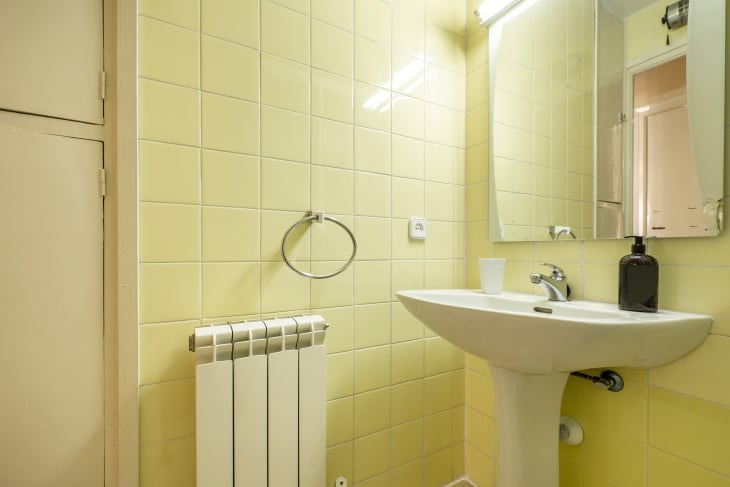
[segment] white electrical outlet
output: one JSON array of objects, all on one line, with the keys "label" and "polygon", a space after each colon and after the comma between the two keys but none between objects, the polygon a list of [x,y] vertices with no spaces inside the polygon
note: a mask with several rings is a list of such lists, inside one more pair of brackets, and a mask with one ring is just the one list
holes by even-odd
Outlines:
[{"label": "white electrical outlet", "polygon": [[415,240],[422,240],[426,238],[427,230],[427,221],[425,218],[415,217],[411,217],[409,220],[409,238]]}]

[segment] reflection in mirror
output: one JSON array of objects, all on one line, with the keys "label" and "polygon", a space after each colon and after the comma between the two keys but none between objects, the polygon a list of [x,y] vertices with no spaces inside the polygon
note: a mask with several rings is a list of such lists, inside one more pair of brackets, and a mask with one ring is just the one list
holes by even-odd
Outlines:
[{"label": "reflection in mirror", "polygon": [[[629,234],[655,236],[719,235],[721,210],[724,155],[724,74],[725,0],[689,1],[689,27],[683,27],[687,1],[676,2],[643,0],[524,0],[490,26],[490,112],[489,203],[490,239],[494,241],[526,241],[604,238],[619,238]],[[662,84],[666,102],[650,101],[660,94],[644,88]]]}]

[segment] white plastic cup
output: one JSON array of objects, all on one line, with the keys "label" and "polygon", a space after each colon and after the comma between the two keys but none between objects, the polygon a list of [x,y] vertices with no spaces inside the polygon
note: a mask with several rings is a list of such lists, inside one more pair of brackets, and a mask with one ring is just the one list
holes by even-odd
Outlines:
[{"label": "white plastic cup", "polygon": [[482,291],[486,294],[501,294],[503,289],[504,272],[506,261],[504,258],[480,258],[479,261],[480,279]]}]

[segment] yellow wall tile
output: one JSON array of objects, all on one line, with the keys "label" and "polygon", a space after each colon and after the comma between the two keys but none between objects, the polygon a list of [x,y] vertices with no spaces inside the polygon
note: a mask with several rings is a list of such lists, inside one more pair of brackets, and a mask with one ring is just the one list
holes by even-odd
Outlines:
[{"label": "yellow wall tile", "polygon": [[205,148],[239,153],[258,154],[259,143],[258,136],[259,112],[258,107],[255,103],[207,93],[203,93],[202,104],[202,143]]},{"label": "yellow wall tile", "polygon": [[726,407],[652,387],[649,391],[649,444],[671,454],[677,455],[701,466],[713,470],[726,476],[730,475],[730,463],[728,457],[730,434],[730,409]]},{"label": "yellow wall tile", "polygon": [[201,39],[201,81],[203,90],[214,93],[258,102],[259,96],[259,54],[257,50],[242,46],[220,39],[204,35]]},{"label": "yellow wall tile", "polygon": [[423,390],[423,380],[416,380],[391,387],[391,425],[397,425],[423,418],[423,404],[424,399]]},{"label": "yellow wall tile", "polygon": [[352,125],[316,117],[311,117],[311,153],[312,163],[322,165],[347,169],[351,169],[353,166],[354,134]]},{"label": "yellow wall tile", "polygon": [[139,76],[172,83],[194,88],[198,87],[200,75],[199,70],[199,35],[193,31],[141,16],[138,23],[139,35]]},{"label": "yellow wall tile", "polygon": [[141,238],[139,250],[141,262],[188,262],[200,260],[200,210],[199,206],[152,203],[141,203],[140,208],[139,221]]},{"label": "yellow wall tile", "polygon": [[[392,54],[392,89],[394,92],[420,99],[424,98],[425,72],[425,64],[422,58],[395,51]],[[406,33],[407,37],[413,37],[412,32]],[[398,37],[398,33],[393,34]]]},{"label": "yellow wall tile", "polygon": [[199,204],[200,200],[200,149],[190,147],[152,142],[139,142],[139,196],[141,201]]},{"label": "yellow wall tile", "polygon": [[582,419],[586,422],[590,422],[602,427],[614,430],[622,435],[625,435],[638,441],[644,441],[646,436],[648,394],[646,385],[627,380],[621,394],[604,394],[587,381],[581,382],[582,394],[581,398],[583,414]]},{"label": "yellow wall tile", "polygon": [[[392,292],[395,293],[400,291],[418,289],[424,289],[424,265],[422,261],[418,260],[394,260],[392,263]],[[393,296],[393,300],[397,300],[397,296]]]},{"label": "yellow wall tile", "polygon": [[391,255],[390,248],[390,240],[391,224],[390,219],[386,218],[366,217],[355,217],[355,221],[354,230],[358,244],[358,248],[356,258],[359,260],[378,260],[389,259]]},{"label": "yellow wall tile", "polygon": [[704,487],[727,487],[730,483],[730,479],[727,478],[676,457],[674,457],[654,448],[649,448],[648,453],[648,476],[647,487],[680,487],[690,485],[700,485]]},{"label": "yellow wall tile", "polygon": [[[354,249],[352,239],[346,231],[338,225],[333,224],[320,225],[312,222],[309,230],[312,246],[312,252],[311,256],[312,260],[327,261],[343,261],[342,266],[351,257]],[[342,214],[328,214],[348,229],[353,229],[353,217]],[[315,207],[324,208],[317,203]],[[337,267],[332,267],[333,272]],[[334,202],[332,206],[337,206]]]},{"label": "yellow wall tile", "polygon": [[263,104],[301,113],[309,113],[310,73],[309,66],[287,60],[279,57],[266,54],[261,54],[261,100]]},{"label": "yellow wall tile", "polygon": [[425,149],[424,143],[420,140],[393,135],[393,175],[412,178],[424,178],[424,173],[425,161],[424,157]]},{"label": "yellow wall tile", "polygon": [[353,37],[352,33],[332,26],[322,22],[312,21],[312,41],[311,54],[312,58],[311,63],[313,67],[347,77],[352,78],[353,72]]},{"label": "yellow wall tile", "polygon": [[434,375],[447,372],[464,366],[464,352],[440,337],[425,340],[425,372],[426,376]]},{"label": "yellow wall tile", "polygon": [[424,399],[425,409],[424,413],[427,415],[440,412],[450,408],[452,404],[452,396],[453,386],[452,373],[446,373],[430,377],[424,378]]},{"label": "yellow wall tile", "polygon": [[312,197],[312,207],[321,209],[331,213],[342,213],[347,214],[353,212],[353,200],[352,196],[353,188],[353,175],[352,171],[336,168],[317,166],[311,166],[311,173]]},{"label": "yellow wall tile", "polygon": [[[455,278],[455,269],[463,263],[458,260],[428,260],[425,264],[425,275],[424,288],[429,289],[441,289],[457,287],[462,287]],[[427,245],[427,253],[429,248]]]},{"label": "yellow wall tile", "polygon": [[144,446],[154,443],[171,440],[190,435],[195,433],[195,382],[193,378],[144,386],[140,388],[140,446]]},{"label": "yellow wall tile", "polygon": [[390,299],[390,287],[391,263],[388,261],[358,261],[353,264],[354,270],[354,296],[356,304],[363,304],[381,302],[388,302]]},{"label": "yellow wall tile", "polygon": [[310,122],[309,117],[299,113],[263,106],[261,110],[261,156],[294,161],[309,162],[310,158]]},{"label": "yellow wall tile", "polygon": [[390,303],[380,303],[382,304],[360,305],[354,306],[354,349],[390,344]]},{"label": "yellow wall tile", "polygon": [[310,23],[308,17],[288,9],[283,8],[265,0],[261,0],[261,47],[262,51],[305,64],[309,64],[310,58]]},{"label": "yellow wall tile", "polygon": [[259,207],[259,158],[255,156],[243,155],[225,152],[209,150],[202,150],[202,177],[201,185],[202,189],[202,203],[207,205],[254,208]]},{"label": "yellow wall tile", "polygon": [[432,453],[447,447],[451,445],[452,441],[452,420],[451,411],[446,411],[424,418],[424,449],[426,454]]},{"label": "yellow wall tile", "polygon": [[[261,210],[261,255],[262,261],[282,261],[281,252],[282,239],[286,231],[306,215],[305,213]],[[308,260],[310,256],[310,240],[309,229],[303,225],[299,225],[290,235],[287,241],[286,251],[288,258],[292,261]]]},{"label": "yellow wall tile", "polygon": [[465,461],[466,465],[466,469],[470,477],[481,486],[493,486],[495,481],[495,464],[494,460],[467,443],[466,448],[466,456]]},{"label": "yellow wall tile", "polygon": [[346,123],[353,123],[353,83],[352,79],[347,78],[320,70],[312,69],[312,78],[311,111],[312,115],[330,119]]},{"label": "yellow wall tile", "polygon": [[419,419],[393,428],[391,432],[391,457],[393,466],[399,466],[418,459],[423,455],[424,436],[423,421]]},{"label": "yellow wall tile", "polygon": [[260,256],[259,243],[259,210],[210,207],[203,207],[202,218],[202,259],[207,262],[222,261],[258,261]]},{"label": "yellow wall tile", "polygon": [[311,5],[312,17],[319,19],[330,24],[352,32],[353,30],[353,18],[354,4],[353,0],[312,0]]},{"label": "yellow wall tile", "polygon": [[390,384],[390,346],[382,346],[365,349],[357,350],[354,353],[354,391],[356,394],[384,387]]},{"label": "yellow wall tile", "polygon": [[259,2],[255,0],[201,0],[201,31],[206,34],[258,49],[259,33]]},{"label": "yellow wall tile", "polygon": [[394,468],[391,472],[391,485],[396,485],[400,487],[421,487],[423,484],[423,461],[419,459],[415,461],[397,468]]},{"label": "yellow wall tile", "polygon": [[391,62],[390,51],[387,47],[362,37],[356,35],[354,46],[354,76],[355,80],[372,84],[388,89],[391,85]]},{"label": "yellow wall tile", "polygon": [[313,308],[312,313],[322,315],[330,326],[327,331],[325,342],[328,354],[352,350],[353,346],[353,314],[351,306],[344,306],[342,307],[321,309]]},{"label": "yellow wall tile", "polygon": [[391,215],[391,182],[389,177],[382,175],[360,172],[356,172],[354,176],[354,211],[356,215],[387,217]]},{"label": "yellow wall tile", "polygon": [[336,478],[342,476],[349,479],[353,478],[353,443],[349,442],[333,447],[327,449],[327,485],[335,485]]},{"label": "yellow wall tile", "polygon": [[346,352],[327,355],[327,399],[329,400],[344,397],[353,394],[353,352]]},{"label": "yellow wall tile", "polygon": [[378,0],[355,0],[355,33],[366,38],[384,45],[389,46],[391,38],[391,9],[390,5]]},{"label": "yellow wall tile", "polygon": [[[261,159],[261,207],[267,209],[290,210],[302,211],[309,208],[309,167],[303,164],[272,159]],[[283,231],[279,237],[280,240],[283,236]],[[294,219],[290,225],[296,221]]]},{"label": "yellow wall tile", "polygon": [[257,314],[259,310],[261,272],[259,262],[255,263],[207,263],[202,266],[202,308],[204,317],[220,317]]},{"label": "yellow wall tile", "polygon": [[353,439],[353,397],[346,397],[341,399],[330,401],[327,404],[327,446],[331,446],[348,441]]},{"label": "yellow wall tile", "polygon": [[393,16],[392,21],[393,25],[392,36],[393,47],[398,50],[406,52],[411,55],[423,59],[425,52],[425,2],[409,0],[393,0]]},{"label": "yellow wall tile", "polygon": [[394,95],[392,102],[392,129],[394,133],[417,139],[423,139],[424,135],[424,103],[418,99],[401,95]]},{"label": "yellow wall tile", "polygon": [[466,405],[473,408],[478,412],[494,420],[495,416],[494,387],[490,378],[476,373],[468,369],[465,373]]},{"label": "yellow wall tile", "polygon": [[357,438],[389,428],[390,424],[390,391],[386,388],[355,395],[354,398],[354,437]]},{"label": "yellow wall tile", "polygon": [[710,335],[705,340],[699,347],[680,359],[665,366],[656,368],[650,370],[650,381],[651,385],[701,398],[710,401],[730,406],[730,389],[717,386],[726,380],[726,373],[730,364],[730,338]]},{"label": "yellow wall tile", "polygon": [[475,409],[471,407],[466,407],[466,440],[470,447],[474,447],[484,454],[492,458],[495,458],[496,438],[496,424],[495,420],[479,412]]},{"label": "yellow wall tile", "polygon": [[290,9],[295,10],[300,13],[307,15],[310,13],[310,0],[272,0],[273,2]]},{"label": "yellow wall tile", "polygon": [[385,174],[389,174],[391,169],[391,138],[390,134],[386,132],[359,127],[355,127],[354,132],[354,166],[356,170],[380,173]]},{"label": "yellow wall tile", "polygon": [[140,487],[195,487],[195,436],[188,436],[167,442],[156,443],[140,448]]},{"label": "yellow wall tile", "polygon": [[[350,306],[354,303],[353,292],[353,272],[352,267],[348,267],[347,269],[333,277],[325,279],[316,279],[311,282],[311,303],[312,307]],[[345,261],[337,261],[333,262],[311,262],[311,272],[318,275],[329,274],[341,268],[345,263]],[[352,341],[349,346],[352,347]]]},{"label": "yellow wall tile", "polygon": [[424,349],[422,340],[414,340],[393,344],[392,347],[392,384],[412,381],[424,377]]},{"label": "yellow wall tile", "polygon": [[357,125],[374,129],[386,131],[390,131],[391,127],[391,92],[385,89],[372,85],[356,81],[354,84],[354,118]]},{"label": "yellow wall tile", "polygon": [[200,2],[196,0],[140,0],[138,5],[139,13],[151,17],[175,24],[186,28],[195,30],[199,28],[200,15],[199,6]]},{"label": "yellow wall tile", "polygon": [[425,458],[425,472],[424,474],[426,487],[439,487],[445,485],[452,477],[453,466],[452,461],[452,454],[451,449],[447,448],[431,454]]},{"label": "yellow wall tile", "polygon": [[400,302],[391,303],[392,329],[392,342],[397,343],[402,341],[413,340],[423,338],[424,334],[424,325],[405,309]]},{"label": "yellow wall tile", "polygon": [[458,169],[465,169],[459,167],[459,159],[464,160],[464,151],[459,149],[427,142],[424,161],[424,176],[426,180],[445,183],[452,183],[456,182],[456,174]]},{"label": "yellow wall tile", "polygon": [[[282,262],[262,262],[261,267],[261,312],[274,313],[284,311],[293,311],[308,308],[310,293],[310,280],[293,272]],[[296,262],[295,266],[304,271],[309,271],[309,266],[301,262]],[[286,300],[282,300],[281,296],[287,296]]]},{"label": "yellow wall tile", "polygon": [[[633,440],[614,431],[597,426],[587,422],[583,424],[585,440],[583,444],[584,466],[585,472],[610,483],[622,485],[642,485],[646,478],[647,451],[645,443]],[[606,455],[612,455],[622,466],[621,470],[612,468],[605,463]]]},{"label": "yellow wall tile", "polygon": [[140,298],[140,323],[150,323],[196,319],[200,318],[200,264],[140,264],[139,276]]},{"label": "yellow wall tile", "polygon": [[420,216],[424,215],[424,182],[421,180],[398,178],[393,177],[392,181],[393,199],[392,216],[398,218],[408,218],[412,216]]},{"label": "yellow wall tile", "polygon": [[178,345],[185,341],[189,335],[193,334],[198,321],[189,321],[187,322],[175,322],[140,326],[139,332],[140,348],[140,385],[144,385],[187,378],[194,376],[194,355]]},{"label": "yellow wall tile", "polygon": [[198,146],[200,142],[200,124],[199,93],[195,90],[150,80],[139,79],[139,135],[141,139],[152,140],[194,146]]},{"label": "yellow wall tile", "polygon": [[372,476],[385,471],[389,468],[389,453],[390,431],[386,430],[372,435],[354,440],[354,481],[358,482]]}]

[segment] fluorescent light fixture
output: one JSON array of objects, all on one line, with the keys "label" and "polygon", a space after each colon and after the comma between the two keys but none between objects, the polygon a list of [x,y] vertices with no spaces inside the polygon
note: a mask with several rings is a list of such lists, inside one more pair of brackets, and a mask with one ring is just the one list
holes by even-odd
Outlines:
[{"label": "fluorescent light fixture", "polygon": [[502,14],[517,4],[521,0],[486,0],[476,9],[475,14],[480,20],[480,24],[487,26],[493,22]]}]

